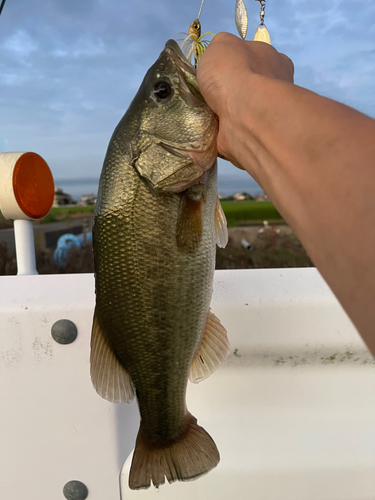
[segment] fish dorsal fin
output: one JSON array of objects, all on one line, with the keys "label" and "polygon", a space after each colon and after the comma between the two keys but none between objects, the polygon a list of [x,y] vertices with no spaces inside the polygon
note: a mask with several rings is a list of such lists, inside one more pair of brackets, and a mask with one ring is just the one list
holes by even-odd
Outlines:
[{"label": "fish dorsal fin", "polygon": [[189,376],[190,381],[197,383],[209,377],[220,365],[226,358],[230,351],[230,345],[228,339],[226,330],[215,315],[209,311],[207,316],[207,320],[204,334],[200,345],[191,364]]},{"label": "fish dorsal fin", "polygon": [[188,193],[183,193],[180,205],[176,236],[177,242],[179,248],[188,252],[194,252],[197,248],[202,238],[203,226],[203,221],[204,199],[202,196],[198,201],[191,198]]},{"label": "fish dorsal fin", "polygon": [[135,393],[133,384],[130,375],[127,370],[123,367],[113,351],[106,335],[100,325],[96,311],[95,310],[94,315],[91,341],[90,372],[93,385],[98,394],[108,401],[115,403],[129,403],[134,399]]},{"label": "fish dorsal fin", "polygon": [[214,219],[215,221],[215,227],[216,241],[217,245],[221,248],[225,248],[228,242],[228,236],[227,223],[225,215],[219,199],[218,197],[216,202]]}]

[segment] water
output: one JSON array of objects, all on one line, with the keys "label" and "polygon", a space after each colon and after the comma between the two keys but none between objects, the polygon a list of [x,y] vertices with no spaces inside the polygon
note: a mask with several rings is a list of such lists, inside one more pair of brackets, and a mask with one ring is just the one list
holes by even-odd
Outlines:
[{"label": "water", "polygon": [[[235,176],[227,175],[219,175],[218,180],[218,193],[224,196],[229,196],[238,193],[246,192],[254,196],[264,192],[257,183],[245,172],[241,172]],[[65,193],[70,194],[75,201],[79,201],[84,194],[92,194],[96,197],[98,190],[99,178],[81,178],[79,179],[55,179],[55,187],[62,189]]]},{"label": "water", "polygon": [[245,172],[240,172],[237,176],[226,175],[222,175],[221,176],[219,172],[218,181],[218,193],[224,196],[228,196],[232,195],[236,193],[241,193],[245,192],[253,196],[263,193],[262,189],[255,181],[250,175]]},{"label": "water", "polygon": [[98,190],[99,178],[81,178],[79,179],[55,179],[55,187],[62,189],[66,193],[71,195],[74,201],[79,201],[83,195],[92,194],[96,197]]}]

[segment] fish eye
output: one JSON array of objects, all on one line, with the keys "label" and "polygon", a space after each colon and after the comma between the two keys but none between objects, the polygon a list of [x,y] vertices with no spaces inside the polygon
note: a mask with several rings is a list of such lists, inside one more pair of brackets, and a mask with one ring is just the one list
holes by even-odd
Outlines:
[{"label": "fish eye", "polygon": [[163,100],[170,96],[172,89],[169,83],[168,83],[164,81],[159,81],[154,85],[154,89],[153,92],[155,96],[158,100]]}]

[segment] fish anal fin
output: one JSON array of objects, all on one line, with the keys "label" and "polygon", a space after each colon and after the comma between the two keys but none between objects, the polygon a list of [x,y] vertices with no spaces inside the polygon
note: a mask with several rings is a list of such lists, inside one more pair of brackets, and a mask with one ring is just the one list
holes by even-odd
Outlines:
[{"label": "fish anal fin", "polygon": [[129,486],[132,490],[149,488],[153,484],[156,488],[165,483],[165,478],[171,483],[177,481],[187,481],[195,479],[207,473],[219,463],[220,457],[218,450],[213,440],[207,432],[197,424],[195,417],[188,413],[186,430],[170,446],[158,447],[151,446],[141,426],[137,438],[129,476]]},{"label": "fish anal fin", "polygon": [[182,194],[180,205],[179,215],[177,225],[177,230],[176,234],[177,244],[180,249],[189,252],[193,252],[197,249],[202,238],[203,224],[204,196],[197,200],[191,198],[187,192]]},{"label": "fish anal fin", "polygon": [[93,385],[98,394],[108,401],[116,403],[129,403],[134,399],[135,393],[133,384],[129,373],[122,365],[116,356],[105,333],[101,327],[96,310],[94,314],[91,341],[90,368],[90,372]]},{"label": "fish anal fin", "polygon": [[197,383],[209,377],[220,365],[226,358],[230,351],[230,346],[226,330],[220,322],[220,321],[210,310],[207,316],[207,320],[203,338],[190,367],[189,378],[191,382]]},{"label": "fish anal fin", "polygon": [[228,242],[228,236],[227,223],[225,215],[219,199],[218,197],[216,202],[214,219],[215,223],[215,227],[216,241],[217,245],[221,248],[225,248]]}]

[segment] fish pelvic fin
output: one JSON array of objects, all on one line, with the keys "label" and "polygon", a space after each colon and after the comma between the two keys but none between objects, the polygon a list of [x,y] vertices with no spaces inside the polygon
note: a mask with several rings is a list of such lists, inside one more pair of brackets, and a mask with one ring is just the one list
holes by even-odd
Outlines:
[{"label": "fish pelvic fin", "polygon": [[220,365],[226,358],[230,351],[230,344],[227,335],[227,331],[216,316],[209,310],[207,317],[206,325],[203,337],[200,345],[194,357],[190,368],[189,377],[191,382],[197,383],[209,377]]},{"label": "fish pelvic fin", "polygon": [[215,467],[220,462],[220,454],[212,438],[203,428],[198,425],[195,417],[188,413],[187,418],[187,425],[182,435],[169,446],[156,448],[150,445],[142,428],[142,422],[137,438],[129,478],[129,488],[134,489],[148,489],[152,483],[156,488],[165,483],[165,478],[171,483],[177,481],[186,481],[193,480],[207,473]]},{"label": "fish pelvic fin", "polygon": [[95,308],[93,322],[91,342],[90,371],[91,379],[94,387],[98,394],[108,401],[115,403],[129,403],[134,399],[135,393],[134,387],[129,373],[121,364],[115,354],[105,333],[100,324],[97,313]]},{"label": "fish pelvic fin", "polygon": [[228,235],[227,222],[221,203],[218,197],[215,207],[215,212],[214,216],[216,240],[217,246],[221,248],[225,248],[228,242]]}]

